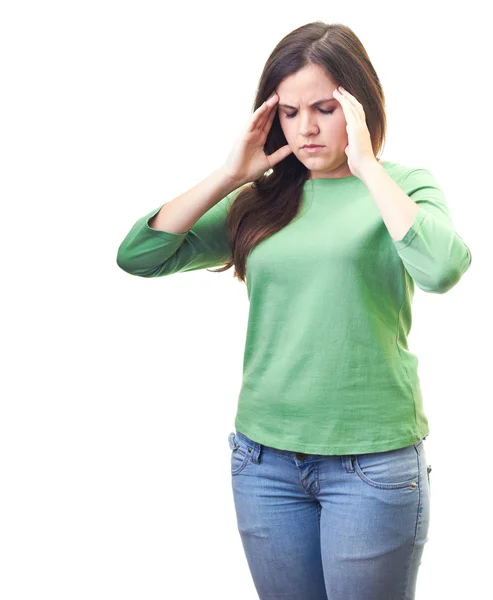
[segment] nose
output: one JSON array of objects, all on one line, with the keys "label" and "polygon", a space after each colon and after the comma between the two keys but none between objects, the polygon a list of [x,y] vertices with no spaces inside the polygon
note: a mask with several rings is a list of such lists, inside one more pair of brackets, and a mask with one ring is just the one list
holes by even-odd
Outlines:
[{"label": "nose", "polygon": [[305,139],[318,133],[318,128],[316,124],[316,117],[306,114],[303,116],[301,116],[300,121],[299,132],[301,138]]}]

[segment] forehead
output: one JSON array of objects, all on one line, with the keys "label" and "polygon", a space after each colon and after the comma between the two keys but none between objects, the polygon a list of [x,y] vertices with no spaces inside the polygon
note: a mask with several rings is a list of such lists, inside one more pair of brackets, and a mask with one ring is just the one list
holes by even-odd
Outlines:
[{"label": "forehead", "polygon": [[291,103],[300,101],[304,103],[310,104],[322,98],[333,98],[333,91],[338,87],[329,74],[318,65],[309,65],[285,77],[279,84],[275,90],[279,97],[281,103],[285,101]]}]

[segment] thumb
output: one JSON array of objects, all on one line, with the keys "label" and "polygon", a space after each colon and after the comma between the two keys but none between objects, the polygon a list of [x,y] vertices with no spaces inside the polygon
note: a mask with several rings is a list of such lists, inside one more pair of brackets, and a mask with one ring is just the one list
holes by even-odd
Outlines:
[{"label": "thumb", "polygon": [[285,145],[270,155],[268,156],[269,162],[271,167],[287,157],[288,155],[292,153],[292,151],[289,145]]}]

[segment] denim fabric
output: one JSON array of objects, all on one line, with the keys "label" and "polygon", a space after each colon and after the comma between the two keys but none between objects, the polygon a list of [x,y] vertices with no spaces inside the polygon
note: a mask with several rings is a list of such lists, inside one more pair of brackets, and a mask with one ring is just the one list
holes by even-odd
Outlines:
[{"label": "denim fabric", "polygon": [[430,469],[425,457],[424,438],[412,445],[390,451],[349,455],[328,455],[306,454],[277,449],[257,443],[237,430],[229,434],[233,496],[238,527],[249,568],[260,600],[414,600],[418,571],[427,537],[430,515]]}]

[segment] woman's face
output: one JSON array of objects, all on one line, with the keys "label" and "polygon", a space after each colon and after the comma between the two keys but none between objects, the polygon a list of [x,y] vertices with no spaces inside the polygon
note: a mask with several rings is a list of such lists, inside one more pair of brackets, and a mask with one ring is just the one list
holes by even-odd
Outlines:
[{"label": "woman's face", "polygon": [[[352,174],[347,164],[345,149],[348,144],[345,116],[341,105],[333,96],[333,92],[338,86],[319,65],[309,65],[285,78],[275,90],[279,97],[277,108],[280,124],[288,144],[294,154],[310,171],[309,179],[345,177]],[[311,144],[323,146],[317,153],[309,153],[301,147],[305,144]],[[325,101],[313,106],[310,105],[321,100]]]}]

